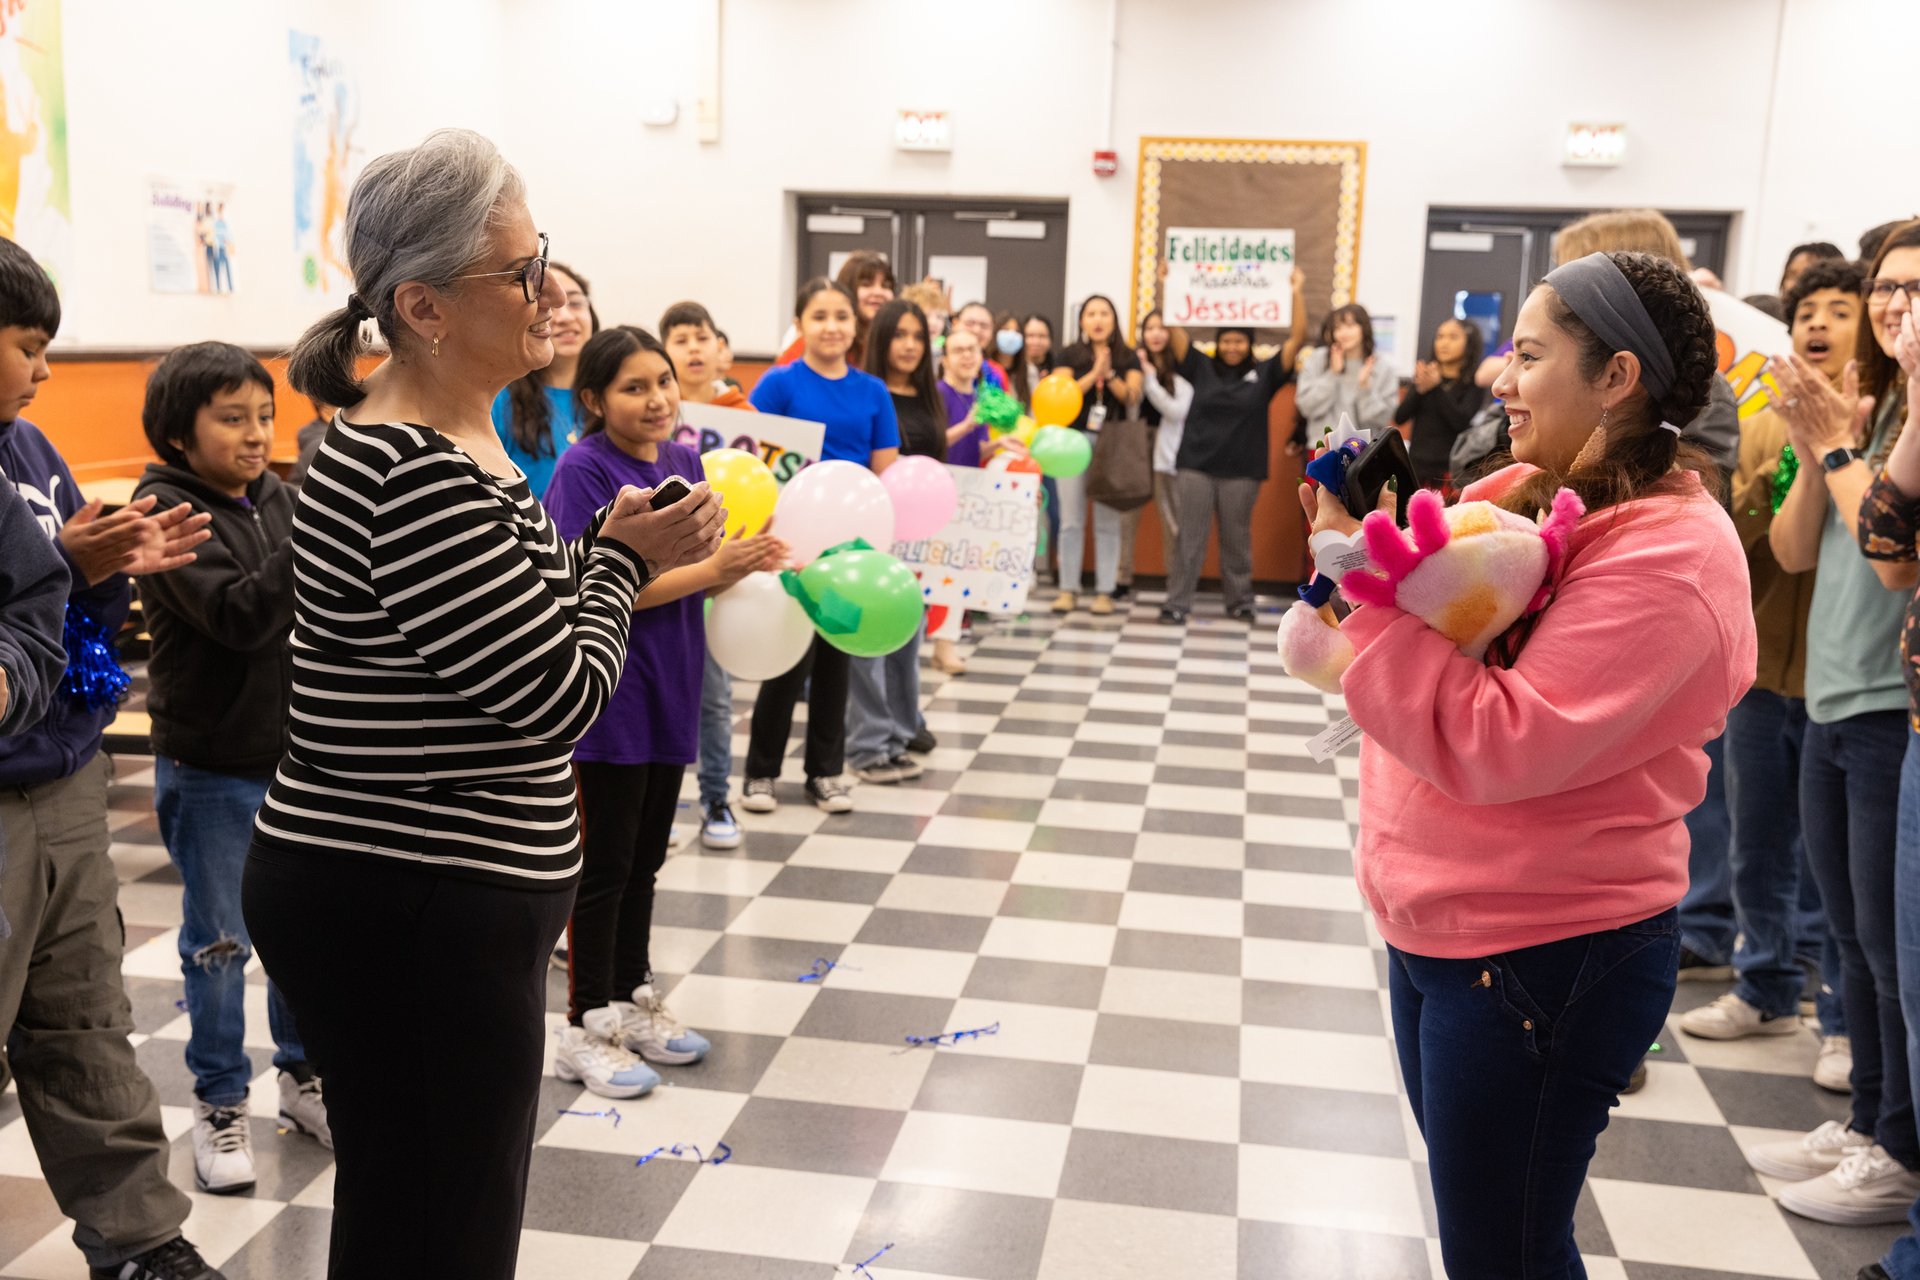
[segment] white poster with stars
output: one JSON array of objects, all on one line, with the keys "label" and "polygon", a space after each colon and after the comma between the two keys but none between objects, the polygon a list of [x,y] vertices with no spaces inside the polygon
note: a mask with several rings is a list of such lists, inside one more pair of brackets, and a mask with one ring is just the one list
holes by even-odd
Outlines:
[{"label": "white poster with stars", "polygon": [[1037,476],[948,465],[960,496],[955,516],[929,539],[895,541],[893,553],[920,577],[924,599],[930,605],[1011,615],[1023,612],[1032,583],[1040,516],[1040,480]]}]

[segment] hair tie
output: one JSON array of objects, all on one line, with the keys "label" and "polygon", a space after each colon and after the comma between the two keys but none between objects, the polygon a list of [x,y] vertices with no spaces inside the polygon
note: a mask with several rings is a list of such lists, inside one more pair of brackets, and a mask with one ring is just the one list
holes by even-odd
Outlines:
[{"label": "hair tie", "polygon": [[1667,421],[1662,420],[1658,425],[1659,429],[1672,432],[1677,438],[1683,434],[1683,428]]},{"label": "hair tie", "polygon": [[375,318],[374,314],[357,293],[351,293],[347,301],[346,310],[348,317],[357,322]]}]

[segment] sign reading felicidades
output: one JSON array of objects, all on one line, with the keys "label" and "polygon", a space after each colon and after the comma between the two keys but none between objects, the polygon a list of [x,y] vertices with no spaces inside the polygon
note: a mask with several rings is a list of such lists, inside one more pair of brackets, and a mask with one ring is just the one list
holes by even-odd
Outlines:
[{"label": "sign reading felicidades", "polygon": [[1169,325],[1287,328],[1291,326],[1291,276],[1295,261],[1295,233],[1292,229],[1184,228],[1170,228],[1167,239],[1164,317]]}]

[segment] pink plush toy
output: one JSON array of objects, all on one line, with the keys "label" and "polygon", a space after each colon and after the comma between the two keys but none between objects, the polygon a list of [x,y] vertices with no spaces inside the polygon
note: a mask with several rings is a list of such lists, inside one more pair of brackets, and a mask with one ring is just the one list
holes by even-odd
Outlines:
[{"label": "pink plush toy", "polygon": [[[1448,506],[1430,489],[1415,494],[1408,503],[1409,533],[1403,534],[1383,511],[1368,515],[1363,527],[1371,572],[1349,571],[1340,582],[1340,590],[1355,604],[1397,607],[1420,618],[1471,657],[1482,659],[1491,643],[1522,617],[1544,607],[1584,505],[1574,492],[1561,488],[1545,521],[1538,523],[1482,500]],[[1277,644],[1288,673],[1325,692],[1340,692],[1340,679],[1355,656],[1351,644],[1313,608],[1299,601],[1283,616]]]}]

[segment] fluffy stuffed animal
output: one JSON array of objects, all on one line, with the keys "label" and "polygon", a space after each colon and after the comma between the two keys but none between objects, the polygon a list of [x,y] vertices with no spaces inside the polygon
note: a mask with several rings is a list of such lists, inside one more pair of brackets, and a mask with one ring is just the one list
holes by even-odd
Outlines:
[{"label": "fluffy stuffed animal", "polygon": [[[1556,494],[1550,515],[1538,523],[1482,500],[1446,507],[1437,492],[1422,490],[1408,504],[1408,532],[1403,534],[1383,511],[1368,515],[1363,527],[1370,569],[1348,572],[1340,581],[1340,591],[1356,604],[1396,607],[1417,616],[1456,644],[1465,655],[1482,659],[1491,643],[1519,619],[1545,606],[1572,532],[1585,510],[1580,498],[1565,488]],[[1277,646],[1288,673],[1325,692],[1339,693],[1341,677],[1354,658],[1354,650],[1343,634],[1305,601],[1295,603],[1282,619]]]}]

